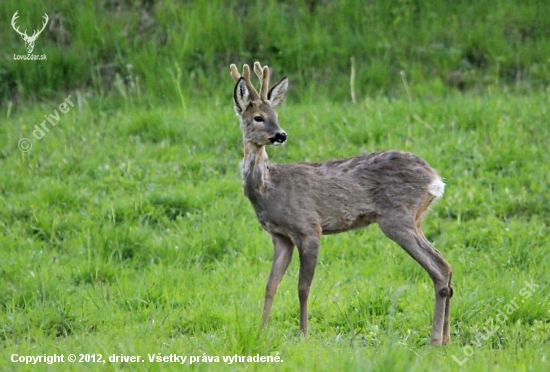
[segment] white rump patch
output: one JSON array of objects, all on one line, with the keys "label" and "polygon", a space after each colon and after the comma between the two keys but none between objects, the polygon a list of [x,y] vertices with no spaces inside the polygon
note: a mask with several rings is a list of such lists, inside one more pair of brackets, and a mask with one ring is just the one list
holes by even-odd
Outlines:
[{"label": "white rump patch", "polygon": [[428,185],[428,191],[429,193],[437,198],[439,198],[443,195],[445,187],[445,184],[439,177],[434,180]]}]

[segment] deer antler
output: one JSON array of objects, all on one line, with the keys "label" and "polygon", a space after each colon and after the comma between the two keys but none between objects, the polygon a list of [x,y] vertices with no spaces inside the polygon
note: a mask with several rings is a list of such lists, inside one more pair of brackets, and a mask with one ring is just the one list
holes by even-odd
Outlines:
[{"label": "deer antler", "polygon": [[254,64],[254,71],[261,83],[260,92],[260,96],[262,100],[267,101],[267,97],[269,85],[269,70],[268,66],[264,66],[263,69],[260,63],[256,61]]},{"label": "deer antler", "polygon": [[[247,64],[243,64],[243,72],[242,76],[247,87],[250,92],[252,99],[252,100],[256,100],[260,99],[260,95],[259,94],[252,84],[250,78],[250,68]],[[238,82],[241,77],[235,64],[231,64],[230,67],[230,73],[235,82]]]},{"label": "deer antler", "polygon": [[237,83],[241,76],[235,64],[231,64],[230,67],[230,74],[233,79]]},{"label": "deer antler", "polygon": [[16,23],[18,16],[18,11],[16,11],[12,18],[11,24],[13,28],[23,39],[25,43],[25,47],[28,53],[32,53],[36,39],[45,28],[48,22],[49,18],[46,13],[43,17],[44,19],[42,27],[40,30],[34,30],[33,34],[30,36],[26,34],[27,29],[23,33],[19,31],[19,28]]},{"label": "deer antler", "polygon": [[18,15],[18,11],[16,11],[12,18],[11,23],[13,29],[19,34],[23,37],[28,37],[26,34],[26,29],[25,32],[23,33],[19,31],[19,27],[16,26],[16,21],[19,16]]},{"label": "deer antler", "polygon": [[47,14],[46,14],[43,16],[44,20],[42,27],[40,30],[41,31],[36,30],[34,31],[32,36],[29,38],[36,38],[45,28],[48,22],[49,18]]},{"label": "deer antler", "polygon": [[12,18],[11,24],[13,29],[19,34],[26,40],[35,40],[38,36],[45,28],[48,22],[49,18],[47,14],[43,15],[44,21],[42,27],[38,32],[38,30],[34,30],[33,34],[29,37],[26,33],[26,28],[24,32],[20,32],[19,29],[20,28],[16,25],[16,21],[19,16],[17,11],[16,11]]}]

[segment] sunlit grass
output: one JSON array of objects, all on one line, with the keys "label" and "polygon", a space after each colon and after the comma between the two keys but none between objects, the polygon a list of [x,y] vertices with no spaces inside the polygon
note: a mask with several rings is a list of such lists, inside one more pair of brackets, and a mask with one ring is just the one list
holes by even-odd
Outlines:
[{"label": "sunlit grass", "polygon": [[[282,364],[239,364],[231,368],[274,370],[405,370],[546,370],[549,347],[549,198],[548,147],[550,131],[544,120],[549,97],[544,92],[525,95],[496,92],[479,95],[450,94],[435,98],[421,96],[413,90],[411,100],[380,98],[361,99],[356,105],[332,103],[327,97],[297,105],[291,100],[279,110],[281,126],[290,134],[287,145],[268,150],[272,162],[314,161],[391,148],[417,152],[439,171],[447,184],[445,196],[433,207],[424,224],[427,235],[453,266],[452,345],[440,348],[428,347],[433,305],[433,289],[427,274],[404,252],[375,227],[324,238],[310,303],[310,338],[302,341],[296,334],[298,323],[297,277],[298,259],[294,259],[277,295],[269,328],[261,333],[259,326],[264,289],[273,250],[242,191],[238,165],[242,155],[240,132],[229,99],[210,102],[193,101],[183,118],[180,105],[146,108],[135,106],[100,113],[90,104],[72,110],[40,141],[31,136],[34,124],[59,104],[55,101],[30,108],[5,121],[0,130],[2,176],[0,180],[0,280],[0,337],[3,347],[2,369],[23,368],[10,362],[10,355],[83,354],[168,355],[281,355]],[[520,306],[493,335],[479,344],[476,337],[486,322],[514,298]],[[540,285],[531,297],[520,303],[525,280]],[[22,136],[33,140],[32,150],[23,154],[16,146]],[[150,369],[158,367],[147,362],[136,365],[112,364],[116,368]],[[200,370],[225,369],[226,363],[193,365]],[[87,369],[103,370],[105,365],[86,364]],[[466,362],[461,368],[453,357]],[[68,369],[69,364],[49,366]]]},{"label": "sunlit grass", "polygon": [[[350,99],[351,59],[355,61],[355,93],[359,99],[373,94],[400,95],[401,71],[406,73],[411,86],[425,94],[439,95],[454,90],[473,90],[504,86],[520,92],[542,89],[550,82],[549,39],[547,33],[550,23],[548,2],[540,0],[526,2],[508,1],[454,2],[397,0],[393,1],[348,0],[335,2],[306,0],[247,2],[219,0],[207,2],[86,0],[75,4],[71,0],[22,3],[8,0],[0,8],[0,28],[4,57],[0,62],[0,98],[5,109],[14,101],[39,102],[46,97],[52,99],[65,90],[79,90],[107,108],[116,107],[123,100],[146,105],[157,105],[161,103],[180,103],[184,112],[190,96],[211,99],[227,81],[228,64],[258,61],[273,67],[278,75],[288,74],[293,85],[303,87],[300,94],[291,92],[292,99],[308,101],[313,96],[329,94],[334,100]],[[35,53],[47,55],[47,60],[34,63],[15,62],[12,55],[24,53],[24,45],[20,37],[11,29],[10,20],[17,9],[20,15],[19,24],[31,30],[46,12],[51,18],[49,27],[37,40]]]}]

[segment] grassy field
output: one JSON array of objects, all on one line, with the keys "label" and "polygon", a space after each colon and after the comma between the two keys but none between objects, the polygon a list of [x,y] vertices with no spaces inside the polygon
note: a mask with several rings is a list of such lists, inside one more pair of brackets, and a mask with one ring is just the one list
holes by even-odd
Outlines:
[{"label": "grassy field", "polygon": [[[94,100],[110,106],[115,105],[121,85],[126,83],[135,93],[134,100],[144,104],[178,103],[191,95],[207,98],[226,82],[226,71],[228,64],[259,59],[304,88],[292,100],[308,100],[321,94],[340,100],[349,98],[349,77],[353,67],[358,96],[363,98],[374,93],[399,94],[401,83],[399,72],[405,70],[416,89],[432,95],[456,89],[467,90],[503,84],[511,85],[523,91],[550,85],[550,6],[547,0],[516,1],[512,0],[459,1],[377,0],[272,0],[243,2],[234,0],[186,1],[154,0],[81,0],[76,6],[73,0],[28,1],[24,6],[19,0],[5,0],[0,7],[0,39],[2,43],[0,65],[0,100],[39,102],[67,90],[94,91]],[[46,12],[50,18],[48,28],[37,39],[34,53],[47,55],[47,63],[14,63],[13,54],[24,54],[24,43],[10,26],[10,20],[17,9],[19,13],[18,24],[21,30],[39,28]]]},{"label": "grassy field", "polygon": [[[193,369],[332,370],[438,370],[547,371],[550,347],[549,174],[548,92],[523,95],[499,92],[404,99],[370,98],[353,105],[325,100],[295,105],[290,101],[279,110],[281,126],[290,134],[286,146],[269,150],[272,161],[318,160],[389,148],[408,150],[425,157],[446,179],[447,191],[424,222],[427,235],[453,266],[455,295],[452,302],[452,345],[438,348],[427,347],[433,309],[432,284],[422,269],[374,225],[364,230],[323,238],[319,265],[312,291],[309,340],[298,339],[297,258],[292,264],[276,298],[271,325],[264,333],[259,330],[263,292],[272,254],[269,238],[261,229],[247,200],[242,196],[239,169],[241,154],[240,131],[230,103],[231,82],[228,76],[224,97],[207,104],[199,101],[183,113],[180,107],[137,108],[100,112],[73,98],[75,105],[40,141],[33,137],[33,128],[62,101],[35,106],[5,122],[1,129],[0,237],[1,241],[0,334],[2,353],[0,369],[36,370],[77,368],[70,363],[32,366],[11,363],[11,355],[75,354],[140,355],[147,363],[85,364],[88,370],[127,369],[143,370],[160,367],[149,363],[147,354],[201,356],[219,356],[220,363],[193,363]],[[223,363],[222,355],[280,355],[282,363]],[[23,153],[17,146],[20,137],[32,139],[32,150]],[[176,370],[180,365],[166,363],[163,367]]]},{"label": "grassy field", "polygon": [[[96,0],[27,2],[7,0],[0,5],[0,277],[0,370],[165,370],[384,371],[550,371],[550,112],[550,20],[547,1],[485,1],[476,3],[402,0],[380,1],[271,0],[242,6],[243,2],[218,0],[203,2]],[[276,296],[269,328],[260,330],[264,290],[271,264],[272,245],[242,192],[239,163],[242,157],[241,132],[231,104],[233,87],[228,63],[250,63],[257,59],[290,78],[288,101],[279,109],[280,124],[290,136],[285,146],[267,149],[272,162],[317,161],[385,149],[409,150],[423,157],[446,179],[446,193],[427,216],[424,231],[453,267],[451,345],[436,348],[428,346],[433,310],[433,286],[427,274],[398,246],[383,236],[377,226],[324,238],[310,298],[310,338],[298,338],[297,256],[293,261]],[[15,61],[12,54],[24,53],[24,43],[8,23],[17,9],[22,29],[39,27],[43,13],[48,12],[51,26],[38,38],[34,54],[47,54],[48,61]],[[24,364],[24,356],[49,356],[64,355],[64,363]],[[157,357],[186,357],[184,364],[157,361]],[[235,356],[272,358],[271,362],[246,361]],[[141,358],[137,363],[122,356]]]}]

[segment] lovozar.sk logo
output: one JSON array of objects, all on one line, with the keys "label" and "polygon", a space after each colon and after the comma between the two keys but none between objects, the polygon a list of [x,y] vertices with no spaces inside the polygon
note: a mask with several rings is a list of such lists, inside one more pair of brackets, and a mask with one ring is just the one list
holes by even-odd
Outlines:
[{"label": "lovozar.sk logo", "polygon": [[19,17],[17,10],[12,17],[11,24],[14,30],[21,36],[24,41],[27,54],[25,55],[20,55],[14,54],[14,60],[45,60],[47,59],[45,54],[40,55],[32,54],[35,46],[35,41],[45,28],[48,22],[49,18],[46,12],[43,17],[44,19],[41,30],[35,29],[30,37],[27,33],[27,29],[23,32],[19,31],[19,26],[16,25],[17,18]]}]

